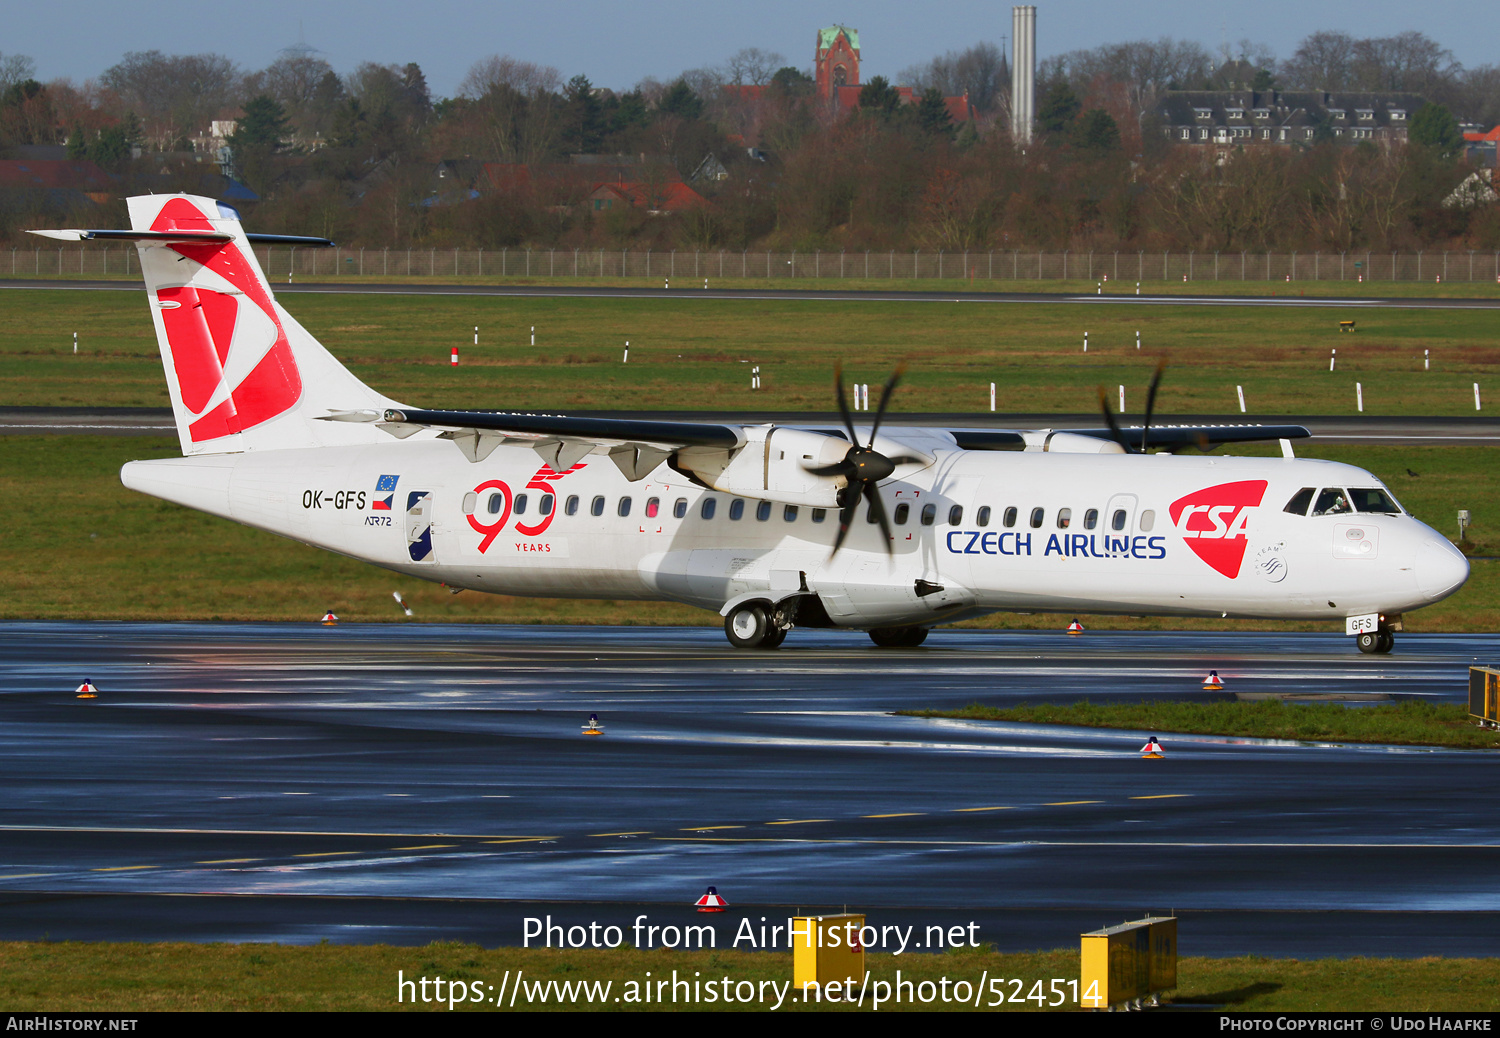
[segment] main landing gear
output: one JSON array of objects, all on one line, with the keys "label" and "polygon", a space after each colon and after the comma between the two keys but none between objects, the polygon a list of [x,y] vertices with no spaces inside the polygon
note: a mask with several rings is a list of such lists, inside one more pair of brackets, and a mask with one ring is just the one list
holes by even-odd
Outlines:
[{"label": "main landing gear", "polygon": [[913,625],[870,629],[868,633],[872,641],[877,647],[890,648],[907,648],[919,646],[924,642],[928,634],[928,628]]},{"label": "main landing gear", "polygon": [[750,602],[737,607],[725,617],[725,633],[731,644],[737,648],[778,649],[786,637],[787,629],[777,623],[764,603]]},{"label": "main landing gear", "polygon": [[1377,631],[1363,633],[1356,636],[1357,644],[1360,651],[1366,654],[1390,654],[1394,645],[1394,632],[1383,627]]}]

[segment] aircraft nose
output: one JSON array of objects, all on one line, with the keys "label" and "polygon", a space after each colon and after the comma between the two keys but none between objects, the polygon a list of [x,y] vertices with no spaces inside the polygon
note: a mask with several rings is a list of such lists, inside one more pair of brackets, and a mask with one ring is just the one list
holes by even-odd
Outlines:
[{"label": "aircraft nose", "polygon": [[1445,540],[1427,539],[1419,550],[1416,567],[1418,585],[1425,596],[1432,600],[1437,600],[1453,592],[1468,578],[1470,571],[1469,562],[1455,546]]}]

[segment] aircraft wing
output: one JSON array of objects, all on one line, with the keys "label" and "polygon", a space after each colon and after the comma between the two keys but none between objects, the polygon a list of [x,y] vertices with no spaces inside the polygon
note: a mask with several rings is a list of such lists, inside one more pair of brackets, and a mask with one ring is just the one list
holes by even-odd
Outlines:
[{"label": "aircraft wing", "polygon": [[[1120,427],[1120,436],[1132,447],[1176,452],[1192,447],[1207,451],[1226,444],[1302,439],[1312,435],[1308,429],[1299,425],[1232,424],[1190,425],[1153,425],[1144,433],[1141,425]],[[1061,450],[1068,441],[1057,441],[1057,436],[1080,437],[1116,443],[1115,436],[1108,428],[1072,428],[1055,430],[1011,431],[987,429],[957,429],[949,430],[958,446],[966,450]]]}]

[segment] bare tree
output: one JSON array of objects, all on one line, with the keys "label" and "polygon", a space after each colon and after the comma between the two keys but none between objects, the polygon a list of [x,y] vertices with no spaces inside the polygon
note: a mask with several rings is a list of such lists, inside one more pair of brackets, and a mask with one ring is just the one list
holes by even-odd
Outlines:
[{"label": "bare tree", "polygon": [[180,137],[207,130],[209,122],[227,108],[236,107],[240,99],[242,77],[236,66],[226,57],[217,54],[169,55],[154,51],[127,53],[121,62],[106,70],[100,77],[101,84],[116,95],[124,108],[134,112],[142,119],[147,140],[159,150],[168,150]]},{"label": "bare tree", "polygon": [[1282,85],[1294,89],[1397,91],[1431,94],[1451,86],[1463,70],[1450,52],[1421,32],[1411,31],[1385,38],[1356,38],[1340,31],[1319,31],[1304,38],[1293,55],[1281,68]]},{"label": "bare tree", "polygon": [[0,54],[0,91],[7,90],[12,86],[30,79],[35,79],[36,67],[34,60],[28,56],[18,54],[8,55]]},{"label": "bare tree", "polygon": [[959,96],[967,94],[971,103],[981,111],[991,111],[998,107],[1000,96],[1008,90],[1009,83],[1001,78],[1002,53],[994,43],[982,42],[961,51],[951,51],[923,65],[914,66],[902,72],[898,79],[918,90],[938,89],[946,96]]},{"label": "bare tree", "polygon": [[512,58],[508,56],[492,55],[475,62],[459,86],[460,96],[477,100],[503,86],[524,97],[533,97],[546,93],[557,93],[562,87],[562,76],[558,69]]},{"label": "bare tree", "polygon": [[723,77],[729,82],[735,85],[751,85],[760,86],[768,83],[774,73],[787,62],[782,54],[753,47],[749,47],[738,51],[727,60]]}]

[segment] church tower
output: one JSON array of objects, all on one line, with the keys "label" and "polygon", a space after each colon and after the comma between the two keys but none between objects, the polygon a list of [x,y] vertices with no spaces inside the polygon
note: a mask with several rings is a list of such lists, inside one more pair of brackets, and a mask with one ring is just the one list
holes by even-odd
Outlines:
[{"label": "church tower", "polygon": [[815,84],[818,97],[825,102],[836,103],[841,87],[860,87],[859,66],[859,46],[858,31],[841,25],[837,25],[818,30],[815,64]]}]

